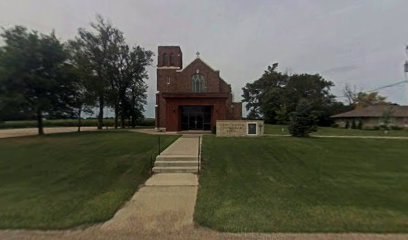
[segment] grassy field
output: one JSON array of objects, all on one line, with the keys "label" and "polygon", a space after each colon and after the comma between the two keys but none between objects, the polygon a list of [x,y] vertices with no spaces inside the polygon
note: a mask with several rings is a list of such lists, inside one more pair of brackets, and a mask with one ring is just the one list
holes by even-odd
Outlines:
[{"label": "grassy field", "polygon": [[[157,136],[136,133],[107,131],[103,132],[55,134],[42,137],[24,137],[0,140],[0,228],[7,229],[23,228],[28,229],[59,229],[105,221],[113,216],[116,211],[130,198],[137,189],[149,176],[151,155],[157,154]],[[175,140],[177,136],[162,136],[163,148]]]},{"label": "grassy field", "polygon": [[[388,132],[384,132],[384,130],[370,130],[348,129],[341,128],[323,127],[319,127],[317,132],[312,133],[312,135],[319,136],[404,136],[408,137],[408,130],[389,130]],[[265,124],[265,134],[289,134],[288,130],[286,125],[277,125]]]},{"label": "grassy field", "polygon": [[201,225],[222,231],[241,232],[403,232],[408,232],[408,140],[362,139],[311,138],[304,139],[288,137],[233,138],[219,138],[206,135],[203,146],[204,168],[200,181],[200,186],[194,219]]},{"label": "grassy field", "polygon": [[[33,128],[37,127],[37,122],[33,120],[23,120],[21,121],[10,121],[0,122],[0,129],[21,128]],[[78,119],[58,119],[54,120],[44,120],[44,127],[76,127],[78,123]],[[138,127],[153,127],[155,123],[155,119],[147,118],[146,119],[138,123]],[[80,122],[82,126],[97,126],[97,119],[84,119]],[[104,126],[110,127],[114,127],[114,119],[103,119]]]}]

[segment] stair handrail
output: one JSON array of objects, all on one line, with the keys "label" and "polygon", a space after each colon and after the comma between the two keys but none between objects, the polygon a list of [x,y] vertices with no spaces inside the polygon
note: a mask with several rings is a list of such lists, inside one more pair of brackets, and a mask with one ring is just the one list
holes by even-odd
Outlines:
[{"label": "stair handrail", "polygon": [[201,136],[200,134],[198,141],[198,167],[197,172],[198,170],[198,174],[200,174],[200,170],[201,158]]},{"label": "stair handrail", "polygon": [[150,175],[153,175],[153,170],[154,166],[153,155],[155,153],[151,153],[150,156],[150,167],[151,165],[150,171],[151,169]]}]

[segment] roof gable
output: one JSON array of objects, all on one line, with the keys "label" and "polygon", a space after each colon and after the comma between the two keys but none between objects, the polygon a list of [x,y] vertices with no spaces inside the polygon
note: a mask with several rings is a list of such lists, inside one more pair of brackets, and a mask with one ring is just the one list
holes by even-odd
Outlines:
[{"label": "roof gable", "polygon": [[183,69],[180,71],[182,72],[187,70],[193,66],[199,64],[197,65],[201,65],[213,72],[218,72],[218,71],[213,69],[210,65],[205,62],[200,58],[197,58],[194,60],[188,65]]},{"label": "roof gable", "polygon": [[214,70],[211,66],[201,59],[201,58],[198,57],[194,60],[188,65],[183,69],[178,71],[179,72],[189,71],[189,69],[198,64],[199,65],[204,66],[202,67],[206,68],[212,72],[216,73],[218,76],[219,80],[225,84],[225,85],[229,85],[230,84],[226,83],[224,79],[222,79],[219,73],[219,70]]}]

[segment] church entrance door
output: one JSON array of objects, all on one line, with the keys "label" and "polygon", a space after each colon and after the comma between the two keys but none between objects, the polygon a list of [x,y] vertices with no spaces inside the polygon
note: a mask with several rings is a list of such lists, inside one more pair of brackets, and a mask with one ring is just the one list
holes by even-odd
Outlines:
[{"label": "church entrance door", "polygon": [[211,106],[182,106],[181,117],[181,126],[182,130],[211,130]]}]

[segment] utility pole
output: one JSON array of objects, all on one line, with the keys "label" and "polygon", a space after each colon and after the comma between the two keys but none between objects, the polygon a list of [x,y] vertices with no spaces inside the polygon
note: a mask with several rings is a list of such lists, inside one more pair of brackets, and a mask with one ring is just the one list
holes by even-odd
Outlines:
[{"label": "utility pole", "polygon": [[407,77],[408,71],[408,44],[405,49],[406,53],[407,59],[405,62],[404,67],[405,76]]},{"label": "utility pole", "polygon": [[[406,56],[407,58],[404,65],[404,71],[405,81],[408,82],[408,44],[405,49],[406,52]],[[408,100],[408,85],[407,87],[407,102]]]}]

